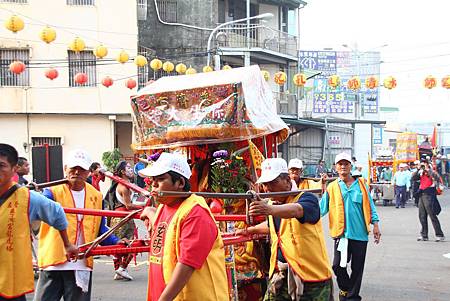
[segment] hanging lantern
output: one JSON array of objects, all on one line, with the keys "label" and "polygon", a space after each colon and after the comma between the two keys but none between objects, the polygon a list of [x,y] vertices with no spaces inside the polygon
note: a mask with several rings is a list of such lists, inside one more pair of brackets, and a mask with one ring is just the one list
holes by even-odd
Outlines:
[{"label": "hanging lantern", "polygon": [[46,26],[40,33],[40,39],[48,44],[52,42],[56,39],[56,31],[52,28],[48,26]]},{"label": "hanging lantern", "polygon": [[108,76],[106,76],[106,77],[102,79],[102,85],[108,88],[109,87],[114,84],[112,83],[114,82],[112,78]]},{"label": "hanging lantern", "polygon": [[222,68],[222,70],[230,70],[233,68],[227,64],[228,65],[224,65]]},{"label": "hanging lantern", "polygon": [[162,61],[156,58],[154,59],[150,62],[150,67],[155,71],[156,71],[162,68],[163,63],[162,62]]},{"label": "hanging lantern", "polygon": [[23,62],[19,61],[14,61],[9,65],[9,69],[12,73],[17,74],[19,74],[26,70],[26,66]]},{"label": "hanging lantern", "polygon": [[[163,63],[162,69],[166,72],[170,73],[171,72],[175,69],[175,67],[173,63],[169,61],[167,61]],[[184,71],[183,74],[185,71],[184,69]],[[178,68],[178,65],[177,66]]]},{"label": "hanging lantern", "polygon": [[204,66],[202,70],[204,73],[211,72],[213,71],[213,68],[212,67],[208,65],[209,66]]},{"label": "hanging lantern", "polygon": [[210,204],[209,206],[210,206],[211,213],[215,214],[219,214],[221,213],[223,209],[223,205],[221,201],[222,200],[217,199],[213,199]]},{"label": "hanging lantern", "polygon": [[78,73],[74,76],[74,80],[77,84],[81,85],[85,84],[88,80],[88,78],[87,74],[83,73]]},{"label": "hanging lantern", "polygon": [[437,82],[436,78],[430,75],[426,77],[424,81],[424,87],[428,89],[431,89],[436,87],[437,83]]},{"label": "hanging lantern", "polygon": [[301,73],[294,74],[293,81],[296,86],[302,87],[306,84],[307,78],[306,80],[306,75]]},{"label": "hanging lantern", "polygon": [[354,76],[350,78],[347,83],[347,88],[351,90],[356,91],[360,89],[361,87],[361,82],[359,77],[358,76]]},{"label": "hanging lantern", "polygon": [[263,77],[265,80],[265,81],[269,81],[270,77],[270,73],[268,71],[264,70],[262,70],[261,73]]},{"label": "hanging lantern", "polygon": [[367,89],[374,89],[379,86],[378,78],[375,76],[368,76],[365,81],[365,85]]},{"label": "hanging lantern", "polygon": [[177,73],[181,74],[185,74],[185,73],[187,69],[186,65],[182,63],[180,63],[176,65],[175,69]]},{"label": "hanging lantern", "polygon": [[384,87],[390,90],[393,89],[397,86],[397,83],[395,78],[391,76],[388,76],[388,77],[384,79],[383,84]]},{"label": "hanging lantern", "polygon": [[135,80],[131,78],[129,79],[125,82],[126,87],[130,89],[131,89],[135,88],[137,84]]},{"label": "hanging lantern", "polygon": [[127,61],[128,63],[129,57],[129,56],[127,52],[123,50],[122,50],[117,57],[116,60],[117,61],[122,64],[126,63]]},{"label": "hanging lantern", "polygon": [[81,38],[77,37],[70,43],[69,48],[69,49],[75,52],[80,52],[84,50],[85,48],[85,43]]},{"label": "hanging lantern", "polygon": [[98,46],[94,49],[94,54],[97,58],[101,59],[105,57],[108,53],[108,49],[103,45],[102,44]]},{"label": "hanging lantern", "polygon": [[340,77],[337,75],[332,75],[328,78],[327,82],[329,87],[331,87],[332,89],[336,89],[339,85],[340,87]]},{"label": "hanging lantern", "polygon": [[186,73],[188,75],[196,74],[197,72],[194,68],[190,67],[186,70],[185,74]]},{"label": "hanging lantern", "polygon": [[286,81],[287,77],[286,73],[281,71],[275,73],[274,78],[274,82],[279,85],[284,85]]},{"label": "hanging lantern", "polygon": [[13,32],[13,33],[17,33],[19,31],[23,30],[24,26],[24,23],[22,19],[16,15],[13,15],[6,20],[4,24],[6,29],[7,29]]},{"label": "hanging lantern", "polygon": [[143,67],[148,64],[147,58],[141,55],[137,55],[134,60],[134,63],[139,67]]},{"label": "hanging lantern", "polygon": [[46,70],[45,75],[45,76],[51,80],[53,80],[58,77],[59,74],[57,70],[53,68]]},{"label": "hanging lantern", "polygon": [[450,89],[450,76],[444,76],[446,77],[442,78],[441,84],[443,88]]}]

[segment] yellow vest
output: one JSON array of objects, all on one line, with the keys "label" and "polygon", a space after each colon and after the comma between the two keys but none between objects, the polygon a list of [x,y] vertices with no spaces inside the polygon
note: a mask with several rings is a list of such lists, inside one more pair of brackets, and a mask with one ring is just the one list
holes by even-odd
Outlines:
[{"label": "yellow vest", "polygon": [[[227,278],[225,268],[225,257],[222,239],[219,232],[212,248],[203,265],[199,270],[195,270],[189,280],[179,294],[174,300],[179,301],[185,300],[189,301],[193,300],[212,301],[222,301],[229,300]],[[192,194],[190,197],[184,200],[172,218],[170,223],[167,228],[164,245],[164,254],[162,259],[164,280],[167,286],[171,278],[179,257],[180,253],[179,245],[180,231],[182,223],[195,205],[199,205],[207,210],[210,214],[212,219],[214,219],[210,211],[208,206],[203,198]],[[156,213],[156,221],[164,205],[160,205]],[[151,285],[151,280],[148,284]]]},{"label": "yellow vest", "polygon": [[0,207],[0,223],[1,227],[0,234],[0,297],[15,298],[34,291],[34,282],[32,262],[29,211],[29,193],[28,189],[24,187],[19,187]]},{"label": "yellow vest", "polygon": [[298,189],[300,190],[311,189],[322,189],[322,185],[321,181],[315,182],[317,181],[305,179],[298,185]]},{"label": "yellow vest", "polygon": [[[339,185],[338,179],[328,185],[327,190],[328,195],[329,199],[329,223],[330,235],[334,238],[341,237],[344,233],[346,224],[345,221],[345,212],[344,202],[341,191]],[[368,191],[366,187],[365,180],[361,177],[357,179],[357,180],[361,190],[363,200],[362,205],[364,218],[367,229],[367,233],[371,232],[370,231],[370,225],[372,217]]]},{"label": "yellow vest", "polygon": [[[305,282],[318,282],[330,279],[332,275],[323,234],[322,224],[320,219],[316,224],[300,223],[297,218],[281,219],[279,234],[276,233],[273,217],[269,215],[269,225],[271,240],[271,252],[269,276],[271,278],[277,263],[278,246],[280,248],[286,261],[296,274]],[[287,203],[296,203],[303,193],[293,197],[289,197]]]},{"label": "yellow vest", "polygon": [[[43,222],[41,225],[39,240],[39,254],[38,263],[40,268],[62,264],[67,262],[64,246],[58,230]],[[67,229],[69,241],[76,246],[77,240],[78,227],[81,225],[85,243],[91,242],[97,238],[101,222],[101,216],[84,215],[82,220],[78,222],[76,214],[66,214],[67,219],[69,224]],[[61,204],[63,207],[74,208],[75,206],[74,200],[68,185],[62,184],[51,188],[55,201]],[[102,195],[92,186],[86,183],[85,188],[85,204],[84,208],[102,210]],[[88,257],[85,262],[89,268],[93,269],[93,257]]]}]

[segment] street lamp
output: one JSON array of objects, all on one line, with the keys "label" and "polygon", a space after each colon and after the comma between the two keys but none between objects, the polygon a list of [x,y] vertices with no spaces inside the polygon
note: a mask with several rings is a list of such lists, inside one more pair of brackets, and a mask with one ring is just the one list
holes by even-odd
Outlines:
[{"label": "street lamp", "polygon": [[[253,16],[231,21],[223,23],[214,28],[210,34],[208,39],[207,46],[207,55],[208,53],[207,60],[207,66],[211,65],[210,64],[211,58],[210,50],[212,38],[213,36],[219,29],[231,24],[247,21],[255,19],[264,19],[268,20],[274,17],[272,13],[265,13],[259,15]],[[216,65],[216,69],[217,71],[217,67]]]},{"label": "street lamp", "polygon": [[[349,49],[353,52],[356,57],[356,70],[357,76],[361,76],[360,63],[360,50],[359,52],[356,42],[354,47],[352,47],[347,44],[342,44],[342,46]],[[362,105],[362,101],[360,101],[360,91],[356,92],[355,107],[355,119],[358,120],[361,118],[361,115],[364,115],[364,109]],[[372,51],[376,49],[383,48],[388,46],[388,44],[384,44],[370,49],[364,52],[368,52]]]}]

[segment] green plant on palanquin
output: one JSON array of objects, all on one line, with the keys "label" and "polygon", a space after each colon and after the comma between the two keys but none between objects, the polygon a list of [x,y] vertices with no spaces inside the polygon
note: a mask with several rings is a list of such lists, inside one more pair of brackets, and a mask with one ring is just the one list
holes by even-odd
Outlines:
[{"label": "green plant on palanquin", "polygon": [[228,156],[228,152],[225,150],[220,150],[213,153],[214,160],[211,164],[211,168],[210,172],[211,178],[211,188],[213,192],[234,193],[244,193],[249,189],[248,180],[246,179],[247,169],[243,158],[235,155]]},{"label": "green plant on palanquin", "polygon": [[102,154],[102,160],[104,165],[107,169],[109,171],[113,172],[115,168],[115,167],[120,160],[122,156],[118,148],[115,148],[115,149],[111,151],[107,151]]}]

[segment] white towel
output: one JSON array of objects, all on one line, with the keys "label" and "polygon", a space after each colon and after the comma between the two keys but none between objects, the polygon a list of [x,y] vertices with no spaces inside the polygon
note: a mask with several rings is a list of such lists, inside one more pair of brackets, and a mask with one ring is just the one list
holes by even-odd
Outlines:
[{"label": "white towel", "polygon": [[89,288],[89,284],[90,276],[91,272],[86,270],[77,270],[75,271],[76,285],[81,288],[84,293],[88,292]]},{"label": "white towel", "polygon": [[337,249],[341,254],[340,261],[340,267],[344,268],[347,266],[348,248],[348,239],[346,238],[340,238]]}]

